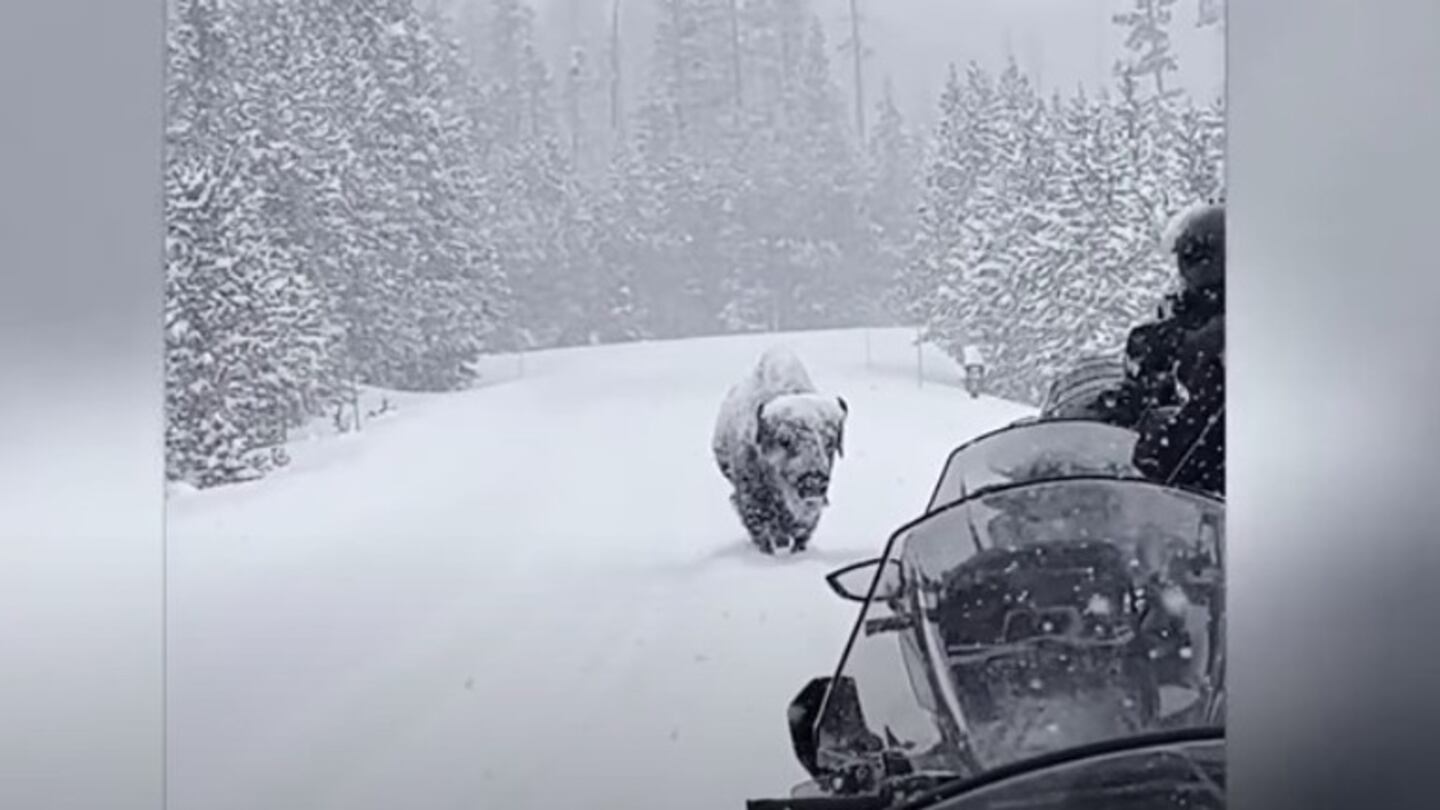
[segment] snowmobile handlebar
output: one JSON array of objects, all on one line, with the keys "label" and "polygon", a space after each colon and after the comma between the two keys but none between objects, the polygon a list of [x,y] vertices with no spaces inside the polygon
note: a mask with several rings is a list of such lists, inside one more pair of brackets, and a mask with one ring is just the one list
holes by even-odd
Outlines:
[{"label": "snowmobile handlebar", "polygon": [[746,802],[746,810],[885,810],[894,803],[879,795],[866,796],[834,796],[776,799],[753,799]]}]

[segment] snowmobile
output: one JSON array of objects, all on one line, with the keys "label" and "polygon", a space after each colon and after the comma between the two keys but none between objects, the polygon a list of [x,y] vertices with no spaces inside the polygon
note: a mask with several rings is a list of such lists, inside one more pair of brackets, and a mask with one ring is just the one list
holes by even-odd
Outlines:
[{"label": "snowmobile", "polygon": [[879,557],[840,568],[826,577],[832,591],[862,607],[832,675],[810,681],[793,700],[788,715],[793,751],[811,779],[785,799],[750,801],[749,810],[872,808],[947,810],[999,807],[1223,807],[1224,590],[1223,585],[1223,500],[1145,480],[1129,464],[1134,433],[1098,423],[1064,419],[1009,426],[970,442],[950,455],[925,513],[892,534]]},{"label": "snowmobile", "polygon": [[1029,480],[1079,475],[1097,475],[1130,478],[1143,477],[1131,459],[1139,435],[1131,430],[1078,417],[1042,418],[1021,420],[981,435],[959,446],[948,455],[925,510],[925,514],[984,489]]},{"label": "snowmobile", "polygon": [[1106,398],[1113,396],[1125,379],[1125,367],[1123,358],[1111,355],[1092,355],[1081,358],[1069,370],[1052,381],[1040,410],[1040,420],[1094,417],[1104,407]]},{"label": "snowmobile", "polygon": [[1216,726],[1145,734],[1071,748],[1004,766],[972,778],[952,780],[898,805],[879,797],[751,800],[748,810],[1223,810],[1226,806],[1226,758],[1224,728]]},{"label": "snowmobile", "polygon": [[[1125,379],[1125,361],[1121,356],[1107,355],[1092,355],[1081,359],[1068,371],[1053,380],[1038,414],[1023,421],[1039,421],[1079,419],[1103,419],[1114,410],[1119,390]],[[1149,430],[1173,418],[1179,411],[1178,404],[1152,405],[1139,416],[1134,427],[1138,431]]]}]

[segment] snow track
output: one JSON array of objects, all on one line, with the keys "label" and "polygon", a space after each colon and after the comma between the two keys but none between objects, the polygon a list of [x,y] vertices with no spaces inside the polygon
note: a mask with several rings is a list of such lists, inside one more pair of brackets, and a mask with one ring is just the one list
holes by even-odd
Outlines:
[{"label": "snow track", "polygon": [[[922,508],[945,455],[954,444],[1028,413],[1027,407],[964,394],[952,363],[927,353],[928,383],[918,386],[911,331],[877,330],[708,339],[543,352],[526,357],[523,377],[513,357],[492,361],[493,385],[446,396],[388,395],[400,408],[356,434],[298,443],[292,466],[258,483],[173,497],[168,514],[168,770],[170,810],[500,810],[696,808],[738,810],[746,797],[779,793],[805,777],[790,755],[784,706],[807,678],[830,671],[853,616],[853,607],[829,595],[821,576],[836,566],[874,553],[890,531]],[[830,508],[807,554],[764,559],[746,544],[708,446],[720,399],[766,347],[779,340],[793,345],[823,391],[844,395],[851,406],[846,457],[837,463]]]}]

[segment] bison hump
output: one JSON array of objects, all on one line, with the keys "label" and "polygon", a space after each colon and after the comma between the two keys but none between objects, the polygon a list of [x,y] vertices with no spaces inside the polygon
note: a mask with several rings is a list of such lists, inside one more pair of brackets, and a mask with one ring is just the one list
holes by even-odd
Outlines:
[{"label": "bison hump", "polygon": [[786,394],[809,393],[817,391],[804,365],[794,351],[783,345],[770,348],[761,357],[755,368],[751,383],[759,399],[767,399]]},{"label": "bison hump", "polygon": [[794,352],[782,345],[773,347],[766,351],[749,373],[732,387],[721,405],[712,440],[713,449],[723,468],[743,465],[739,458],[756,437],[756,411],[763,405],[767,414],[795,411],[805,422],[817,417],[826,406],[789,401],[798,398],[820,398],[803,364]]}]

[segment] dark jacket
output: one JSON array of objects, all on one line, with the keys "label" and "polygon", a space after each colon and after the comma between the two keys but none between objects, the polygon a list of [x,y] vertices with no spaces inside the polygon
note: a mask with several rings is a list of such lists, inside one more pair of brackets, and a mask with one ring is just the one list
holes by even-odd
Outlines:
[{"label": "dark jacket", "polygon": [[1141,434],[1135,450],[1135,462],[1144,474],[1156,480],[1224,495],[1224,299],[1223,290],[1203,293],[1189,292],[1172,300],[1173,310],[1159,320],[1135,328],[1128,337],[1126,353],[1126,376],[1105,421],[1136,429]]}]

